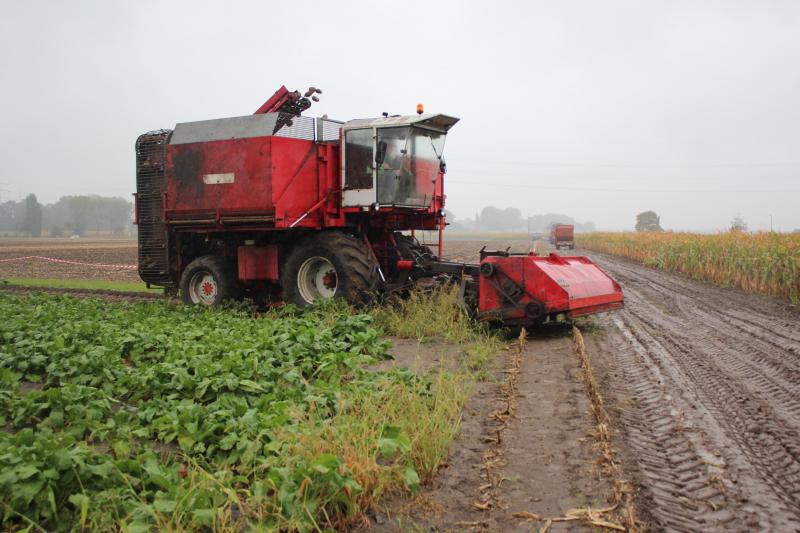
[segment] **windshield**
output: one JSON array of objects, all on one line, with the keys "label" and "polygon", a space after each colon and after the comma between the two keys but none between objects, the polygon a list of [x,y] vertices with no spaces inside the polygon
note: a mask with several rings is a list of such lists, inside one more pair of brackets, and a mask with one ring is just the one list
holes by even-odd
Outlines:
[{"label": "windshield", "polygon": [[386,143],[385,157],[377,173],[378,190],[377,194],[378,202],[383,205],[396,205],[420,207],[429,207],[434,194],[436,181],[440,167],[440,161],[445,139],[445,134],[420,128],[409,127],[379,128],[377,139],[378,143]]}]

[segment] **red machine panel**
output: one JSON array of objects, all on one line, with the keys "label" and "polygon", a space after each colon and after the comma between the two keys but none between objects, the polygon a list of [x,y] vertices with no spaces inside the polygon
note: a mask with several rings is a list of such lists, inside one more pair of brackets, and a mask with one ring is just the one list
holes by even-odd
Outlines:
[{"label": "red machine panel", "polygon": [[[287,138],[273,137],[272,142],[272,196],[279,225],[289,226],[296,221],[322,200],[325,193],[320,187],[325,185],[324,179],[320,177],[318,169],[318,146],[313,142]],[[311,222],[317,219],[318,212],[306,222]]]},{"label": "red machine panel", "polygon": [[238,246],[238,267],[239,279],[244,280],[268,280],[277,281],[279,277],[278,247],[274,245],[268,245],[264,246]]},{"label": "red machine panel", "polygon": [[267,137],[250,138],[172,145],[168,146],[167,153],[166,210],[175,214],[204,212],[214,212],[218,209],[225,211],[255,211],[272,209],[272,137]]},{"label": "red machine panel", "polygon": [[623,307],[623,295],[619,285],[586,257],[562,257],[556,254],[538,256],[532,255],[488,256],[481,261],[480,294],[479,306],[481,317],[486,320],[499,320],[508,323],[534,321],[545,316],[560,313],[574,317]]},{"label": "red machine panel", "polygon": [[314,142],[296,139],[265,136],[169,145],[167,151],[165,214],[168,221],[175,222],[193,220],[199,222],[212,220],[223,225],[230,223],[258,223],[269,222],[278,227],[286,227],[298,219],[320,200],[320,182],[317,160],[318,147]]}]

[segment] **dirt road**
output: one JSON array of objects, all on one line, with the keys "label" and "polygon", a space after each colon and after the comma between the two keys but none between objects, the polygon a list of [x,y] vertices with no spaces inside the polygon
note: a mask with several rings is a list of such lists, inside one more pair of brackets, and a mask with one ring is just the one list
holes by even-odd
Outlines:
[{"label": "dirt road", "polygon": [[[524,516],[561,517],[570,509],[583,508],[601,509],[608,507],[612,489],[608,480],[597,471],[597,454],[591,432],[593,427],[579,362],[573,350],[571,330],[567,328],[549,328],[528,340],[521,352],[516,341],[509,339],[509,349],[503,351],[492,361],[488,379],[479,382],[463,413],[461,432],[451,448],[447,463],[441,468],[433,485],[424,489],[414,501],[390,501],[375,512],[369,529],[383,532],[432,531],[493,532],[538,531],[546,522]],[[396,357],[396,364],[418,369],[421,362],[452,359],[458,354],[442,352],[440,348],[419,346],[413,358]],[[593,531],[584,521],[555,522],[548,531]]]},{"label": "dirt road", "polygon": [[[581,325],[587,349],[613,421],[612,440],[626,478],[635,485],[638,516],[649,531],[800,531],[800,311],[776,300],[712,286],[615,258],[578,250],[576,254],[589,255],[624,287],[626,310],[592,318]],[[443,470],[431,495],[440,505],[436,518],[422,522],[436,530],[516,531],[527,526],[513,519],[513,511],[528,510],[553,516],[577,504],[582,495],[588,495],[590,505],[599,505],[609,490],[588,466],[593,459],[590,447],[591,422],[587,418],[585,393],[575,375],[576,365],[567,340],[531,334],[518,382],[518,407],[501,447],[504,483],[498,504],[486,511],[476,510],[474,503],[480,500],[481,462],[493,448],[484,439],[494,430],[486,418],[488,399],[497,395],[490,387],[478,393],[465,414],[464,431],[452,449],[450,467]],[[451,258],[474,261],[478,243],[463,242],[449,245]],[[529,242],[490,243],[523,251]],[[553,530],[584,528],[583,524],[553,524]]]},{"label": "dirt road", "polygon": [[800,314],[793,308],[771,299],[723,289],[599,254],[588,254],[624,287],[627,309],[596,319],[596,327],[587,336],[588,352],[605,371],[603,377],[630,463],[642,489],[639,507],[649,513],[656,527],[678,531],[800,531]]}]

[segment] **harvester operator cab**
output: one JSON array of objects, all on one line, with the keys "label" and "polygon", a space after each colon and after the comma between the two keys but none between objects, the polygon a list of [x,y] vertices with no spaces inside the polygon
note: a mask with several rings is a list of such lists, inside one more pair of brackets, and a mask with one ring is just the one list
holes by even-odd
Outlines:
[{"label": "harvester operator cab", "polygon": [[344,198],[343,205],[347,207],[388,206],[414,208],[428,208],[433,198],[439,171],[444,168],[442,157],[446,133],[459,119],[443,115],[425,115],[386,117],[378,119],[360,119],[347,122],[342,128],[344,145],[342,176],[344,187]]}]

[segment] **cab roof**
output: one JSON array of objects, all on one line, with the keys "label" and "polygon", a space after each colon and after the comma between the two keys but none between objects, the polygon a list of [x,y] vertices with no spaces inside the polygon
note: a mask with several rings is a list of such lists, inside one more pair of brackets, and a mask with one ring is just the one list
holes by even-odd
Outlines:
[{"label": "cab roof", "polygon": [[459,118],[449,116],[442,114],[420,114],[416,115],[392,116],[387,117],[360,119],[356,119],[348,121],[343,125],[343,129],[354,129],[370,127],[386,127],[414,125],[446,133],[449,129],[459,121]]}]

